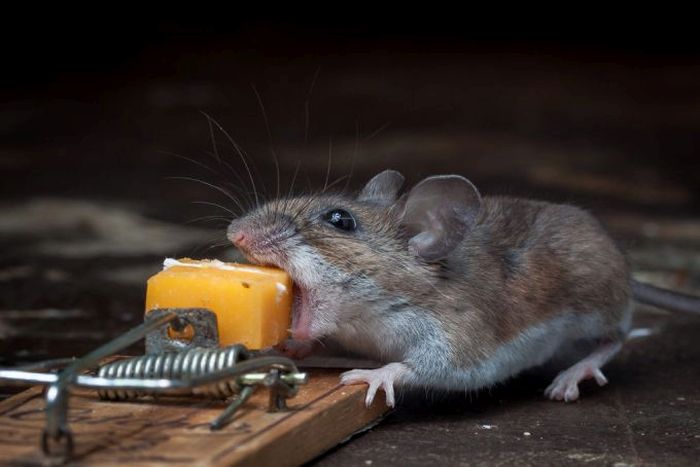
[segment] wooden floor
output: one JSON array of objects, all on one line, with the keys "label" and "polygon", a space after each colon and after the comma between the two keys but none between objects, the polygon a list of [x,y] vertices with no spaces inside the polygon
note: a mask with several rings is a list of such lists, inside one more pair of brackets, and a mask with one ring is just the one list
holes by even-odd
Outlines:
[{"label": "wooden floor", "polygon": [[[411,184],[428,174],[457,172],[471,178],[484,193],[518,195],[577,203],[599,216],[627,252],[636,277],[679,290],[700,293],[700,68],[692,56],[639,55],[623,51],[524,45],[466,46],[443,43],[415,47],[410,43],[339,42],[333,51],[302,40],[286,43],[272,34],[261,41],[254,30],[235,37],[211,37],[191,43],[163,42],[144,47],[109,69],[65,73],[38,83],[0,89],[0,365],[83,354],[142,319],[145,279],[159,269],[164,256],[236,257],[223,243],[225,220],[188,222],[204,216],[231,216],[224,210],[194,202],[216,203],[235,211],[235,203],[203,183],[167,177],[193,177],[208,183],[243,186],[243,202],[254,194],[229,136],[254,159],[256,187],[271,196],[277,192],[273,152],[279,160],[282,192],[289,190],[298,161],[302,164],[293,191],[322,187],[330,159],[330,175],[355,189],[373,173],[386,168],[402,169]],[[584,385],[581,401],[569,405],[546,401],[541,394],[553,375],[551,370],[540,370],[483,393],[468,395],[403,394],[399,408],[377,427],[348,441],[312,462],[319,465],[532,464],[559,465],[693,465],[700,455],[700,318],[638,307],[634,325],[651,329],[651,336],[632,341],[606,369],[609,386]],[[212,125],[200,110],[216,120]]]}]

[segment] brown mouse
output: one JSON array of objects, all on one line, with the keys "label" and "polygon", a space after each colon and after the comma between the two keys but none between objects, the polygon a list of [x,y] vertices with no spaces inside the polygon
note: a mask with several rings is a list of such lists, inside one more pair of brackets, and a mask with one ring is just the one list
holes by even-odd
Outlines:
[{"label": "brown mouse", "polygon": [[629,331],[633,298],[657,305],[689,311],[700,311],[699,298],[669,293],[631,280],[625,257],[598,222],[585,211],[574,206],[505,197],[482,197],[473,184],[457,174],[428,177],[400,197],[404,176],[388,169],[372,178],[357,196],[326,194],[272,200],[230,223],[227,236],[251,262],[280,267],[288,272],[296,283],[292,336],[297,342],[331,339],[350,351],[387,363],[382,368],[352,370],[341,375],[343,384],[369,383],[366,403],[371,404],[379,387],[385,391],[387,405],[394,406],[394,385],[451,390],[475,390],[499,383],[527,369],[545,363],[575,343],[583,341],[595,344],[591,353],[559,374],[545,392],[550,399],[573,401],[579,397],[578,383],[592,377],[602,386],[607,380],[600,369],[619,351]]}]

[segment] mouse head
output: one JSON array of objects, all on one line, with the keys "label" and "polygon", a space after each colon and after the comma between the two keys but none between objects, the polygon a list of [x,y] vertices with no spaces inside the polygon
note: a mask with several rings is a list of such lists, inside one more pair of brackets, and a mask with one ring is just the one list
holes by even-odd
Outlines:
[{"label": "mouse head", "polygon": [[366,321],[393,297],[405,296],[407,275],[428,274],[428,264],[446,258],[468,233],[477,220],[481,207],[481,198],[475,187],[465,178],[454,175],[435,176],[424,179],[403,196],[398,195],[405,178],[396,171],[387,170],[378,174],[368,182],[358,195],[324,194],[273,200],[235,220],[229,226],[227,236],[252,263],[279,267],[290,273],[295,285],[295,296],[292,332],[295,339],[319,338],[341,332],[344,326]]}]

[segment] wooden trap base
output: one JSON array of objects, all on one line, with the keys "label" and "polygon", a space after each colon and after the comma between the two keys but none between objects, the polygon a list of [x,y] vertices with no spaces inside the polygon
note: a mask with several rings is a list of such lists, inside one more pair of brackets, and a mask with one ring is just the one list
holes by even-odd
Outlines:
[{"label": "wooden trap base", "polygon": [[[160,399],[155,402],[149,398],[131,402],[109,402],[99,400],[94,391],[75,389],[70,398],[69,424],[74,436],[74,454],[70,464],[89,465],[159,465],[168,464],[284,466],[302,464],[341,442],[354,433],[369,427],[388,411],[382,396],[369,409],[364,406],[365,385],[343,386],[338,385],[340,370],[310,370],[310,383],[301,387],[298,395],[288,400],[289,412],[267,413],[268,391],[261,387],[239,411],[229,425],[218,431],[210,431],[208,423],[221,413],[227,403],[187,397]],[[35,386],[0,403],[0,463],[28,465],[46,463],[38,443],[44,424],[44,401],[41,388]]]}]

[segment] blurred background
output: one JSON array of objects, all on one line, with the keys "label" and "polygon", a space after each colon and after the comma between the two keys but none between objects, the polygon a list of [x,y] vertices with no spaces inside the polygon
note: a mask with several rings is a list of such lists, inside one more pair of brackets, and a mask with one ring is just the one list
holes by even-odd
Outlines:
[{"label": "blurred background", "polygon": [[141,321],[146,278],[159,270],[164,256],[236,258],[224,237],[225,222],[240,209],[227,193],[248,204],[254,190],[238,151],[249,161],[255,186],[262,197],[277,193],[276,158],[282,193],[319,189],[329,173],[336,189],[356,189],[376,172],[390,167],[404,172],[410,185],[432,173],[458,173],[468,177],[486,194],[505,194],[576,203],[596,213],[628,252],[637,277],[676,289],[697,292],[700,281],[700,49],[691,20],[650,15],[645,21],[593,11],[556,22],[543,15],[525,18],[500,12],[406,12],[366,10],[356,5],[324,17],[307,12],[198,11],[118,11],[46,12],[40,17],[7,15],[2,33],[0,99],[0,365],[80,354]]}]

